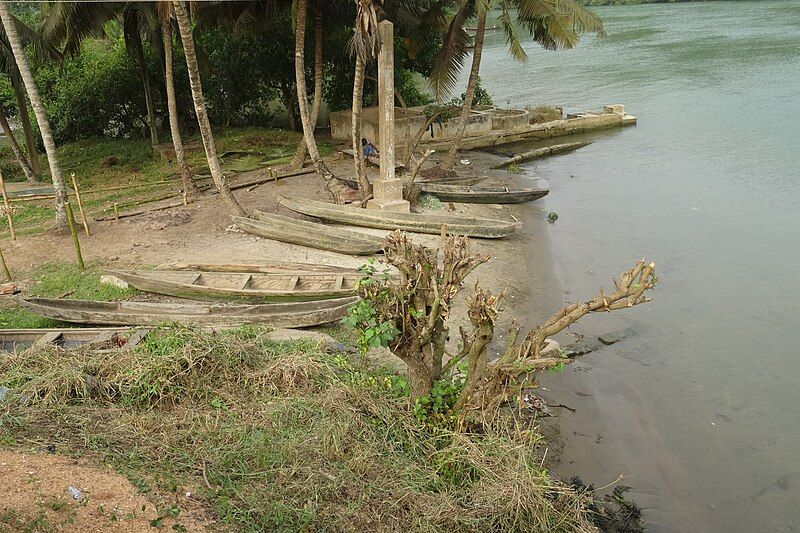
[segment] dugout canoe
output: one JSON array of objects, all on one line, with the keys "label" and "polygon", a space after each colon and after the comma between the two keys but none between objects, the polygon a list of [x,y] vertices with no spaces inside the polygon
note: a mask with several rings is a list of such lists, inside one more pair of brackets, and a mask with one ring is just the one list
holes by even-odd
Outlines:
[{"label": "dugout canoe", "polygon": [[203,300],[216,300],[253,303],[321,300],[346,297],[355,294],[356,283],[363,276],[357,273],[349,274],[326,274],[310,272],[268,273],[185,271],[177,270],[130,271],[107,270],[107,273],[120,279],[139,290],[183,298]]},{"label": "dugout canoe", "polygon": [[75,348],[88,345],[97,350],[104,350],[135,346],[149,333],[149,329],[143,328],[111,327],[109,328],[53,328],[31,329],[12,329],[0,330],[0,351],[11,352],[28,348],[32,346],[54,346],[65,349]]},{"label": "dugout canoe", "polygon": [[520,222],[497,220],[436,213],[401,213],[363,209],[358,207],[337,205],[303,198],[277,196],[279,203],[285,207],[296,212],[323,219],[351,225],[390,230],[402,230],[420,233],[440,234],[444,225],[446,233],[482,238],[502,238],[513,234],[521,227]]},{"label": "dugout canoe", "polygon": [[322,273],[329,274],[358,274],[358,269],[343,266],[307,263],[268,261],[270,262],[246,263],[216,263],[194,262],[179,262],[161,265],[156,270],[173,270],[211,272],[252,273],[283,274],[293,273],[314,274]]},{"label": "dugout canoe", "polygon": [[507,187],[499,186],[484,186],[466,187],[458,185],[442,184],[425,184],[421,187],[423,192],[432,195],[445,202],[488,204],[515,204],[535,201],[549,194],[549,186],[545,180],[540,180],[536,187],[532,188]]},{"label": "dugout canoe", "polygon": [[17,305],[40,316],[72,323],[108,325],[155,325],[166,322],[177,322],[201,326],[218,327],[231,327],[243,324],[258,324],[272,327],[289,328],[307,327],[337,321],[346,315],[348,306],[358,301],[358,296],[353,297],[307,302],[277,303],[250,305],[239,304],[171,303],[116,301],[92,301],[39,298],[15,298]]},{"label": "dugout canoe", "polygon": [[[471,177],[457,177],[434,180],[428,180],[419,178],[415,179],[415,185],[423,186],[427,184],[447,184],[468,186],[477,184],[486,179],[486,177],[476,176]],[[343,182],[351,188],[358,189],[358,183],[356,179],[348,177],[337,177],[338,180]],[[407,187],[406,179],[402,178],[403,180],[404,192]],[[373,179],[370,179],[370,183],[372,183]]]},{"label": "dugout canoe", "polygon": [[315,222],[306,221],[273,214],[268,214],[257,210],[252,213],[253,218],[233,217],[234,224],[245,232],[258,236],[284,242],[346,254],[357,255],[370,255],[380,252],[383,247],[383,238],[364,234]]}]

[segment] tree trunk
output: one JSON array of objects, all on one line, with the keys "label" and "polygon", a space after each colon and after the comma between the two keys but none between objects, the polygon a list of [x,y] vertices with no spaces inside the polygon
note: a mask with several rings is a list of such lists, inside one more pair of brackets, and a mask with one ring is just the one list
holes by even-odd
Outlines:
[{"label": "tree trunk", "polygon": [[36,178],[27,160],[15,138],[8,122],[5,109],[0,104],[0,126],[16,158],[26,177],[27,181],[32,182],[37,182]]},{"label": "tree trunk", "polygon": [[362,115],[363,89],[365,70],[365,64],[362,58],[356,53],[353,93],[352,110],[351,114],[352,120],[352,142],[354,154],[355,170],[356,176],[361,194],[363,199],[371,194],[371,186],[365,172],[365,163],[363,151],[361,144],[362,134]]},{"label": "tree trunk", "polygon": [[442,161],[440,166],[445,170],[452,170],[455,163],[457,152],[461,146],[470,114],[479,72],[484,39],[486,19],[486,10],[482,10],[478,18],[477,30],[474,41],[474,54],[465,97],[457,133],[452,145]]},{"label": "tree trunk", "polygon": [[[316,126],[321,105],[323,77],[323,26],[321,9],[318,3],[315,10],[315,61],[314,78],[315,82],[310,121],[313,127],[317,127]],[[291,162],[291,168],[295,170],[301,169],[306,159],[307,151],[307,146],[304,137],[300,142]]]},{"label": "tree trunk", "polygon": [[182,0],[172,0],[179,28],[188,70],[191,90],[199,127],[212,178],[220,194],[233,213],[239,216],[248,216],[229,189],[222,171],[205,105],[190,22]]},{"label": "tree trunk", "polygon": [[28,112],[27,103],[22,88],[14,87],[17,99],[19,110],[19,116],[25,137],[26,145],[28,154],[28,160],[33,171],[34,175],[38,177],[41,173],[41,167],[35,140]]},{"label": "tree trunk", "polygon": [[433,379],[428,369],[424,364],[418,363],[412,363],[406,360],[407,366],[407,374],[410,398],[412,402],[424,397],[430,395],[433,384]]},{"label": "tree trunk", "polygon": [[296,117],[294,112],[297,95],[294,86],[284,84],[281,90],[282,92],[284,105],[287,111],[287,118],[290,130],[293,131],[298,131],[299,129],[297,125]]},{"label": "tree trunk", "polygon": [[158,135],[156,125],[151,86],[142,44],[140,35],[137,31],[134,36],[137,41],[133,46],[137,64],[143,85],[146,106],[147,118],[147,122],[150,134],[151,145],[154,147],[158,144]]},{"label": "tree trunk", "polygon": [[10,13],[5,0],[0,0],[0,16],[10,45],[37,120],[48,158],[55,195],[56,216],[55,221],[57,227],[66,227],[67,223],[66,210],[67,194],[65,185],[62,176],[55,145],[48,119],[37,89],[18,35],[14,20]]},{"label": "tree trunk", "polygon": [[304,50],[307,0],[295,0],[295,11],[296,15],[295,28],[295,71],[300,115],[304,136],[309,154],[317,169],[318,174],[323,178],[329,191],[338,204],[342,200],[342,195],[347,192],[348,188],[339,182],[320,157],[314,136],[314,129],[311,123],[308,106],[304,61]]},{"label": "tree trunk", "polygon": [[196,197],[199,191],[193,179],[193,175],[185,156],[178,120],[178,114],[173,75],[173,46],[171,20],[166,20],[162,26],[162,30],[165,64],[165,84],[168,108],[170,129],[172,140],[184,190],[189,197]]}]

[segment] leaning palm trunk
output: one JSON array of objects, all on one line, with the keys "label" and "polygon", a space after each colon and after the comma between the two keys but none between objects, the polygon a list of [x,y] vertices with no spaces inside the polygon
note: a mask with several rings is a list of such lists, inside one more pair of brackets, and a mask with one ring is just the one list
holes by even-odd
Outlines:
[{"label": "leaning palm trunk", "polygon": [[30,162],[30,166],[35,176],[39,176],[41,172],[41,168],[39,158],[28,111],[26,99],[22,87],[14,87],[19,109],[19,117],[24,133],[27,150],[28,161]]},{"label": "leaning palm trunk", "polygon": [[320,156],[314,136],[314,131],[309,114],[304,63],[304,52],[307,0],[296,0],[295,7],[296,18],[295,25],[295,73],[299,107],[304,136],[309,154],[317,169],[318,174],[323,178],[329,191],[337,203],[341,202],[343,193],[348,189],[338,181]]},{"label": "leaning palm trunk", "polygon": [[190,22],[188,15],[181,0],[172,0],[183,46],[188,70],[191,90],[199,127],[212,178],[220,194],[233,213],[239,216],[248,216],[229,189],[222,171],[205,105]]},{"label": "leaning palm trunk", "polygon": [[362,120],[363,90],[365,71],[365,63],[361,56],[356,55],[355,64],[355,70],[353,92],[352,111],[351,115],[352,119],[352,142],[354,154],[355,170],[358,185],[363,198],[367,198],[371,193],[371,186],[365,172],[365,163],[363,149],[361,145],[362,133]]},{"label": "leaning palm trunk", "polygon": [[441,167],[446,170],[452,170],[454,166],[457,152],[461,147],[472,108],[472,104],[479,74],[485,30],[486,18],[486,10],[484,9],[479,13],[476,33],[474,41],[474,53],[468,83],[457,132],[451,147],[441,162]]},{"label": "leaning palm trunk", "polygon": [[179,125],[173,75],[173,45],[171,21],[167,20],[162,24],[162,32],[165,60],[165,82],[171,135],[176,159],[180,169],[181,178],[186,194],[191,197],[195,197],[199,190],[194,182],[192,173],[185,156]]},{"label": "leaning palm trunk", "polygon": [[66,187],[62,178],[58,157],[50,125],[31,72],[15,26],[14,20],[9,11],[5,0],[0,0],[0,16],[19,71],[36,117],[48,158],[55,195],[56,220],[56,227],[66,227],[67,223],[66,205],[67,199]]},{"label": "leaning palm trunk", "polygon": [[138,33],[133,37],[139,41],[133,46],[137,64],[142,82],[145,98],[147,117],[147,123],[150,135],[151,145],[155,147],[158,143],[158,139],[152,93],[149,76],[140,35]]},{"label": "leaning palm trunk", "polygon": [[36,177],[33,172],[28,161],[22,151],[14,136],[7,119],[5,108],[4,110],[0,104],[0,126],[11,148],[13,153],[29,182],[37,182]]},{"label": "leaning palm trunk", "polygon": [[[315,63],[314,74],[315,78],[314,95],[311,110],[311,115],[310,120],[313,127],[316,127],[322,96],[323,68],[323,23],[321,10],[318,3],[315,13]],[[302,168],[308,151],[305,138],[302,138],[291,162],[291,168],[295,170]],[[288,116],[293,117],[293,113],[290,108]]]}]

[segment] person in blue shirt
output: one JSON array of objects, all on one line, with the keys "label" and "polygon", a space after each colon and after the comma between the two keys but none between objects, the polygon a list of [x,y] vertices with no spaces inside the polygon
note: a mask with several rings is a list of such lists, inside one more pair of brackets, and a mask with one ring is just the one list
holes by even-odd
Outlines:
[{"label": "person in blue shirt", "polygon": [[362,147],[363,157],[367,158],[375,156],[378,156],[378,152],[375,146],[373,145],[364,138],[362,138]]}]

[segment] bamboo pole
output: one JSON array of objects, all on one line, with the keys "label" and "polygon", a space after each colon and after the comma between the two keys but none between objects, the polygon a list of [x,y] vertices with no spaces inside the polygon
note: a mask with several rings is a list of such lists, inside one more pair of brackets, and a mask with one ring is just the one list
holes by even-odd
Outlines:
[{"label": "bamboo pole", "polygon": [[10,271],[7,265],[7,263],[3,252],[1,248],[0,250],[0,262],[2,263],[2,267],[7,281],[12,281],[12,279]]},{"label": "bamboo pole", "polygon": [[90,237],[90,232],[87,219],[79,189],[77,183],[75,173],[71,173],[71,178],[79,210],[86,235]]},{"label": "bamboo pole", "polygon": [[71,235],[74,248],[76,252],[77,264],[80,271],[86,270],[82,256],[78,234],[70,202],[66,202],[67,221]]},{"label": "bamboo pole", "polygon": [[0,172],[0,192],[2,193],[4,206],[6,213],[10,234],[11,240],[16,242],[16,236],[14,228],[12,215],[9,203],[8,196],[5,185],[4,179],[1,170]]}]

